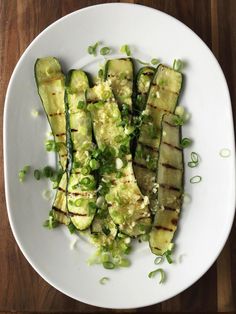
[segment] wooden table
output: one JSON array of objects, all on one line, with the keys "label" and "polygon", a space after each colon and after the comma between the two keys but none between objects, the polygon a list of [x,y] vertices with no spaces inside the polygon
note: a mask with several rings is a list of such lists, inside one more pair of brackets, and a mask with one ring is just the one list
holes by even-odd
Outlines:
[{"label": "wooden table", "polygon": [[[89,306],[69,298],[48,285],[31,267],[21,253],[12,235],[7,216],[4,194],[3,172],[1,172],[0,188],[1,192],[0,221],[0,313],[19,312],[72,312],[85,313],[104,312],[108,313],[112,311]],[[214,53],[223,69],[227,79],[231,93],[234,116],[236,115],[236,61],[236,0],[164,0],[152,1],[145,0],[141,1],[126,1],[147,5],[163,11],[181,20],[199,35]],[[1,116],[3,116],[4,100],[5,93],[10,76],[20,56],[31,41],[46,27],[59,18],[71,12],[87,6],[105,2],[106,1],[68,0],[0,0],[0,71],[1,77],[0,84]],[[165,302],[146,308],[131,310],[126,312],[176,312],[180,311],[191,312],[199,311],[210,312],[236,312],[236,226],[235,222],[229,239],[223,251],[217,261],[201,279],[191,287],[179,295]],[[3,156],[1,151],[1,161],[3,161]],[[200,260],[205,256],[199,256]],[[116,310],[112,312],[120,312]]]}]

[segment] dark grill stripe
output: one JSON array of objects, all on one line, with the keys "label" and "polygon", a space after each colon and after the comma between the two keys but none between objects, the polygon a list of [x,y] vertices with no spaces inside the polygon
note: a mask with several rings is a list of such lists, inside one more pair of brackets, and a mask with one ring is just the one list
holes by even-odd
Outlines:
[{"label": "dark grill stripe", "polygon": [[77,129],[71,129],[71,132],[77,132],[79,130]]},{"label": "dark grill stripe", "polygon": [[154,227],[158,230],[162,230],[166,231],[173,232],[174,230],[166,227],[160,226],[156,226]]},{"label": "dark grill stripe", "polygon": [[172,211],[176,211],[176,209],[168,206],[164,206],[164,210]]},{"label": "dark grill stripe", "polygon": [[55,134],[55,136],[59,137],[64,136],[67,134],[65,133],[57,133],[59,134]]},{"label": "dark grill stripe", "polygon": [[177,125],[171,124],[171,123],[167,121],[164,121],[162,122],[172,127],[177,127]]},{"label": "dark grill stripe", "polygon": [[76,216],[78,216],[85,217],[89,215],[85,214],[81,214],[77,213],[69,212],[69,215],[73,217]]},{"label": "dark grill stripe", "polygon": [[138,145],[139,144],[150,150],[155,151],[153,152],[158,152],[159,151],[158,148],[150,146],[150,145],[142,143],[143,142],[138,141]]},{"label": "dark grill stripe", "polygon": [[52,113],[48,115],[51,117],[59,115],[64,115],[66,113],[62,113],[58,112],[60,113]]},{"label": "dark grill stripe", "polygon": [[181,191],[180,188],[175,187],[167,184],[159,184],[159,186],[166,189],[173,190],[180,192]]},{"label": "dark grill stripe", "polygon": [[67,213],[61,210],[62,209],[55,207],[57,206],[52,206],[52,209],[56,211],[56,212],[63,213],[65,216],[66,214]]},{"label": "dark grill stripe", "polygon": [[182,171],[182,169],[180,169],[172,165],[165,163],[161,163],[162,166],[169,169],[177,170]]},{"label": "dark grill stripe", "polygon": [[135,161],[133,161],[133,164],[138,167],[149,170],[150,171],[154,173],[156,172],[150,169],[147,169],[149,168],[145,165],[139,163]]},{"label": "dark grill stripe", "polygon": [[176,149],[180,151],[182,151],[182,149],[169,143],[163,141],[162,144],[164,144],[174,149]]}]

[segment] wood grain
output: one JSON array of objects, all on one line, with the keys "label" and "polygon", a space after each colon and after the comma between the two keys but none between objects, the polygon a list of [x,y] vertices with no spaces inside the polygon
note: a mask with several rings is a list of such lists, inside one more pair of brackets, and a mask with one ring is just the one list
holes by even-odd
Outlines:
[{"label": "wood grain", "polygon": [[[41,312],[54,313],[64,312],[93,313],[116,313],[177,312],[193,312],[197,311],[212,312],[236,312],[235,304],[236,300],[236,226],[235,221],[229,240],[217,261],[205,275],[191,287],[179,295],[163,303],[145,308],[127,311],[107,310],[83,304],[67,297],[50,286],[34,271],[23,256],[16,244],[10,229],[6,212],[3,177],[3,170],[0,175],[0,200],[1,204],[0,209],[0,313],[7,313],[15,312],[20,313],[37,313]],[[224,71],[231,92],[232,104],[234,119],[236,115],[236,64],[235,60],[236,52],[236,0],[145,0],[139,1],[127,0],[119,2],[133,2],[149,6],[163,11],[177,18],[186,24],[200,36],[213,52],[218,59]],[[45,28],[59,18],[78,9],[88,6],[106,2],[107,1],[65,0],[0,0],[0,87],[1,117],[3,117],[4,99],[7,86],[11,74],[17,61],[30,42]],[[1,148],[0,157],[1,164],[3,164],[3,154]]]}]

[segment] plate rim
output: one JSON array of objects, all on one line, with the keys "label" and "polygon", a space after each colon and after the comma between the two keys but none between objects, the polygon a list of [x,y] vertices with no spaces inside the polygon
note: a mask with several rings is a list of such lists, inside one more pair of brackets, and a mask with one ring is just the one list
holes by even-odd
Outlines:
[{"label": "plate rim", "polygon": [[[194,284],[208,271],[217,259],[222,251],[231,232],[235,216],[236,195],[235,186],[236,177],[235,156],[235,139],[233,115],[232,104],[229,89],[225,75],[217,59],[210,48],[207,45],[191,28],[173,16],[160,10],[144,5],[132,3],[121,3],[105,3],[87,6],[87,7],[79,9],[61,17],[49,25],[34,38],[26,48],[18,60],[11,75],[7,88],[4,102],[3,123],[3,149],[4,171],[4,182],[6,206],[9,221],[12,233],[16,242],[24,257],[36,272],[41,277],[51,286],[65,295],[70,297],[75,300],[85,304],[110,309],[134,309],[158,304],[176,296],[192,286]],[[54,27],[63,20],[69,18],[77,13],[96,9],[98,7],[103,7],[105,6],[115,7],[117,6],[122,7],[130,6],[140,7],[145,10],[149,10],[153,12],[159,12],[159,14],[164,15],[180,24],[185,28],[190,31],[192,35],[198,38],[212,56],[220,72],[221,72],[230,106],[229,107],[229,111],[231,119],[232,131],[231,137],[233,145],[233,151],[231,151],[231,157],[233,160],[233,173],[232,178],[234,187],[233,200],[232,204],[233,209],[231,213],[231,221],[228,230],[217,251],[211,259],[211,261],[208,266],[191,284],[187,284],[183,287],[178,292],[173,294],[169,297],[164,298],[160,301],[149,303],[151,302],[144,303],[141,305],[113,307],[106,305],[99,305],[83,298],[79,299],[71,293],[63,290],[55,284],[49,279],[39,270],[25,250],[24,245],[18,238],[13,221],[11,210],[9,204],[10,195],[9,188],[7,171],[8,167],[8,162],[6,152],[7,120],[7,116],[9,97],[11,91],[11,87],[16,73],[24,57],[38,39],[52,27]]]}]

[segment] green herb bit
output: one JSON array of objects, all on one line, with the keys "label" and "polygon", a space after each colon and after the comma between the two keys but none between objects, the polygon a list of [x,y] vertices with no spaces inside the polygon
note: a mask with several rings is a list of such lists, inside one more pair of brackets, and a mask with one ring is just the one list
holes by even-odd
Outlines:
[{"label": "green herb bit", "polygon": [[73,223],[71,221],[68,226],[67,226],[69,231],[71,234],[75,233],[76,229],[77,230]]},{"label": "green herb bit", "polygon": [[100,165],[98,161],[95,159],[91,159],[89,164],[92,170],[97,170],[98,169]]},{"label": "green herb bit", "polygon": [[103,267],[106,269],[114,269],[115,268],[115,264],[111,262],[103,262]]},{"label": "green herb bit", "polygon": [[163,262],[163,257],[161,256],[157,256],[154,261],[154,264],[158,265],[159,264]]},{"label": "green herb bit", "polygon": [[127,56],[131,56],[131,52],[130,47],[126,44],[124,45],[122,45],[120,49],[120,52],[126,54]]},{"label": "green herb bit", "polygon": [[57,222],[51,213],[49,215],[49,219],[48,219],[44,222],[43,226],[51,230],[52,229],[56,228],[59,224],[58,221]]},{"label": "green herb bit", "polygon": [[149,62],[145,62],[141,60],[136,58],[135,60],[139,63],[143,65],[146,65],[147,66],[151,64]]},{"label": "green herb bit", "polygon": [[159,274],[160,272],[160,277],[159,284],[163,283],[165,279],[165,273],[163,269],[161,268],[159,268],[149,273],[148,276],[150,278],[154,278],[158,272]]},{"label": "green herb bit", "polygon": [[192,144],[192,140],[188,138],[183,138],[180,143],[180,146],[181,144],[182,148],[186,148],[190,146]]},{"label": "green herb bit", "polygon": [[34,176],[36,180],[40,180],[41,176],[41,171],[37,169],[35,169],[34,172]]},{"label": "green herb bit", "polygon": [[50,178],[53,177],[54,172],[52,168],[53,167],[47,166],[46,167],[45,166],[43,170],[43,174],[46,178]]},{"label": "green herb bit", "polygon": [[164,255],[166,258],[168,263],[171,264],[173,263],[173,261],[171,257],[171,253],[172,254],[170,250],[167,250]]},{"label": "green herb bit", "polygon": [[183,118],[178,116],[175,116],[173,120],[173,123],[177,126],[182,126],[184,123],[185,122]]},{"label": "green herb bit", "polygon": [[57,143],[53,140],[47,140],[45,141],[45,145],[46,151],[50,152],[49,151],[59,152],[60,150],[61,143]]},{"label": "green herb bit", "polygon": [[79,101],[77,107],[79,109],[85,109],[86,108],[86,104],[85,101]]},{"label": "green herb bit", "polygon": [[98,42],[97,41],[94,45],[90,45],[87,50],[87,52],[91,55],[92,55],[96,56],[97,52],[97,48],[100,43]]},{"label": "green herb bit", "polygon": [[151,64],[155,66],[156,65],[160,63],[160,61],[158,59],[154,58],[151,60]]},{"label": "green herb bit", "polygon": [[195,176],[190,179],[190,183],[192,183],[193,184],[198,183],[202,181],[202,177],[198,175]]},{"label": "green herb bit", "polygon": [[96,203],[92,202],[89,202],[88,205],[89,210],[89,214],[90,216],[95,214],[97,208]]},{"label": "green herb bit", "polygon": [[230,157],[231,153],[230,149],[224,148],[222,149],[221,149],[219,153],[222,158],[226,158]]},{"label": "green herb bit", "polygon": [[98,73],[98,77],[101,79],[105,78],[104,77],[104,73],[103,69],[99,69]]},{"label": "green herb bit", "polygon": [[102,277],[99,281],[100,284],[105,285],[110,279],[107,277]]},{"label": "green herb bit", "polygon": [[104,56],[105,55],[106,55],[110,54],[111,50],[111,48],[107,47],[102,47],[100,50],[100,54]]},{"label": "green herb bit", "polygon": [[179,71],[179,73],[182,69],[184,64],[183,63],[180,59],[174,59],[173,65],[173,69],[176,71]]},{"label": "green herb bit", "polygon": [[24,168],[20,170],[18,174],[19,181],[22,182],[25,180],[25,177],[28,172],[29,172],[30,168],[30,167],[31,166],[27,165],[23,167]]}]

